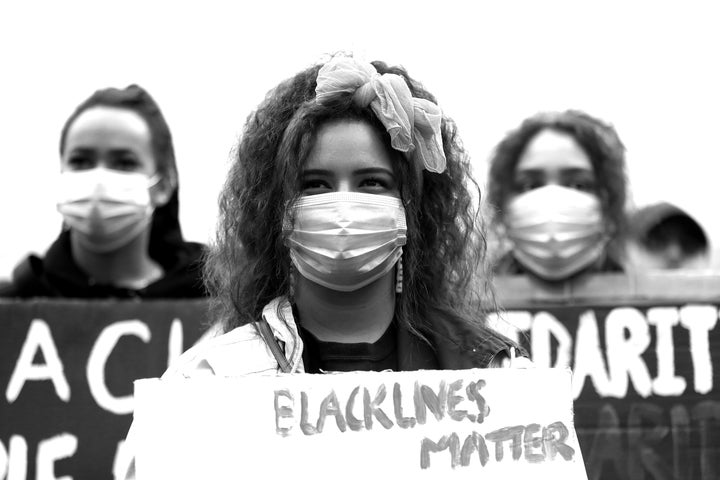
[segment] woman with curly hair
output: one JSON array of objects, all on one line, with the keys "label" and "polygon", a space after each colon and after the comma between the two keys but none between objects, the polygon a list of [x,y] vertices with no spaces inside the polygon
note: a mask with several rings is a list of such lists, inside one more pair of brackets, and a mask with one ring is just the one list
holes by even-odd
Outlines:
[{"label": "woman with curly hair", "polygon": [[58,180],[57,207],[63,218],[63,230],[42,258],[31,254],[14,269],[12,285],[0,289],[0,297],[145,298],[201,297],[205,295],[202,279],[201,261],[204,247],[197,243],[184,241],[179,223],[178,176],[171,134],[160,108],[148,92],[137,84],[122,89],[108,88],[98,90],[79,105],[66,121],[60,135],[60,175]]},{"label": "woman with curly hair", "polygon": [[453,122],[443,115],[432,95],[402,69],[379,62],[368,63],[337,55],[324,64],[308,68],[274,88],[247,121],[221,197],[217,243],[206,261],[206,277],[224,333],[197,345],[180,357],[163,378],[204,375],[237,376],[261,373],[317,373],[326,371],[452,369],[530,364],[522,350],[514,363],[517,346],[485,325],[476,280],[485,253],[477,207],[467,186],[473,185],[468,159],[461,147]]},{"label": "woman with curly hair", "polygon": [[624,210],[626,195],[626,184],[624,147],[613,127],[581,111],[570,110],[562,112],[541,113],[527,119],[515,130],[510,132],[497,146],[491,159],[488,181],[488,201],[496,210],[494,225],[502,243],[509,243],[509,250],[494,266],[498,274],[516,274],[527,273],[547,281],[556,282],[575,278],[585,272],[622,271],[623,249],[626,225]]},{"label": "woman with curly hair", "polygon": [[[248,119],[221,197],[217,243],[206,263],[206,279],[226,333],[189,353],[178,369],[206,368],[232,375],[263,371],[303,372],[488,367],[511,357],[513,344],[485,327],[475,278],[485,252],[477,211],[467,185],[475,185],[470,177],[468,160],[460,145],[453,122],[443,116],[433,97],[402,69],[379,62],[365,63],[350,57],[336,56],[326,63],[308,68],[274,89]],[[249,348],[248,343],[262,342],[267,348]]]}]

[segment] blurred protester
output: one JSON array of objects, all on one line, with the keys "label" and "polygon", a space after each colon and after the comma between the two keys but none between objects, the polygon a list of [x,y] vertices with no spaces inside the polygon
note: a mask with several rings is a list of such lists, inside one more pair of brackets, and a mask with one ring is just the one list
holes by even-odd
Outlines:
[{"label": "blurred protester", "polygon": [[665,202],[661,202],[638,209],[630,217],[630,240],[628,248],[628,255],[631,263],[639,270],[666,269],[699,269],[710,268],[710,250],[708,238],[700,224],[687,213],[675,205]]},{"label": "blurred protester", "polygon": [[7,297],[76,297],[83,298],[128,297],[154,298],[165,297],[198,297],[204,295],[200,261],[203,251],[202,245],[183,241],[178,218],[178,177],[171,134],[158,105],[142,87],[132,85],[124,89],[109,88],[97,91],[77,107],[63,127],[60,138],[61,173],[58,180],[57,207],[64,220],[62,232],[42,258],[31,254],[14,269],[11,285],[4,288],[0,295]]},{"label": "blurred protester", "polygon": [[570,110],[562,112],[539,113],[527,119],[500,142],[491,158],[488,182],[488,201],[495,211],[493,225],[502,249],[496,258],[494,269],[497,274],[529,274],[546,281],[555,282],[573,279],[585,272],[613,272],[622,271],[624,233],[626,224],[624,214],[626,196],[625,149],[613,127],[581,111]]}]

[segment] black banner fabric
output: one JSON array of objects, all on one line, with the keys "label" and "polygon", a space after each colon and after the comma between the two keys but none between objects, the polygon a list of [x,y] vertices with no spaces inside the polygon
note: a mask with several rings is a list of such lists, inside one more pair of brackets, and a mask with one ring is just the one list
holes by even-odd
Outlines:
[{"label": "black banner fabric", "polygon": [[167,368],[169,362],[200,338],[207,322],[207,302],[200,300],[176,301],[40,301],[0,302],[0,385],[3,395],[0,401],[0,477],[15,480],[61,478],[86,479],[112,479],[114,464],[122,458],[122,444],[132,420],[133,380],[160,376]]},{"label": "black banner fabric", "polygon": [[[572,367],[576,429],[590,480],[607,479],[637,480],[648,479],[708,480],[720,478],[720,330],[718,319],[720,290],[714,295],[701,295],[683,302],[677,295],[639,295],[628,292],[609,301],[606,293],[618,287],[608,285],[607,291],[601,286],[590,295],[559,293],[547,295],[537,291],[513,292],[504,312],[491,320],[498,329],[517,339],[529,349],[536,366]],[[500,281],[498,286],[502,298],[502,288],[513,284]]]}]

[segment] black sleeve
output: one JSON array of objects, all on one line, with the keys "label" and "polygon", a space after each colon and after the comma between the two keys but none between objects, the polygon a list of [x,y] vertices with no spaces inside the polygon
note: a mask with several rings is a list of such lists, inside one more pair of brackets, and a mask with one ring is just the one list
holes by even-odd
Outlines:
[{"label": "black sleeve", "polygon": [[32,255],[27,257],[17,265],[13,271],[12,282],[5,284],[0,284],[0,297],[8,298],[11,297],[21,298],[38,297],[52,297],[57,296],[57,293],[47,281],[44,277],[43,267],[41,259]]}]

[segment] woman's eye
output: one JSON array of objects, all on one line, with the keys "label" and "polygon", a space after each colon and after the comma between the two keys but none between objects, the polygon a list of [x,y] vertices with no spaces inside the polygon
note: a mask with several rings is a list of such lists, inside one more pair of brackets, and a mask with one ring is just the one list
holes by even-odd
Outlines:
[{"label": "woman's eye", "polygon": [[576,180],[574,181],[568,182],[567,187],[580,191],[585,192],[594,192],[595,188],[594,182],[581,180]]},{"label": "woman's eye", "polygon": [[569,187],[580,191],[587,191],[589,190],[586,184],[582,183],[574,183],[570,185],[569,186]]},{"label": "woman's eye", "polygon": [[385,183],[381,180],[377,178],[368,178],[366,179],[365,179],[361,182],[361,186],[370,187],[385,187]]},{"label": "woman's eye", "polygon": [[302,190],[303,194],[307,195],[311,195],[321,193],[325,193],[331,190],[331,187],[327,181],[320,179],[305,179],[302,183]]},{"label": "woman's eye", "polygon": [[136,170],[141,166],[140,162],[136,157],[129,155],[126,155],[115,158],[112,164],[112,168],[116,170],[125,171],[132,171]]},{"label": "woman's eye", "polygon": [[380,191],[384,192],[393,188],[392,181],[384,178],[378,177],[369,177],[362,179],[359,185],[359,188],[365,191],[376,192]]},{"label": "woman's eye", "polygon": [[524,180],[520,180],[515,182],[514,187],[515,191],[519,193],[523,193],[542,187],[543,183],[537,180],[528,179]]},{"label": "woman's eye", "polygon": [[81,170],[90,169],[94,167],[94,162],[91,157],[83,155],[73,155],[68,159],[67,164],[70,169],[75,170]]}]

